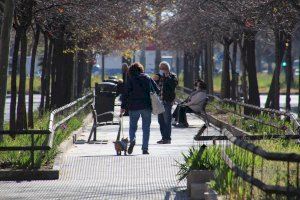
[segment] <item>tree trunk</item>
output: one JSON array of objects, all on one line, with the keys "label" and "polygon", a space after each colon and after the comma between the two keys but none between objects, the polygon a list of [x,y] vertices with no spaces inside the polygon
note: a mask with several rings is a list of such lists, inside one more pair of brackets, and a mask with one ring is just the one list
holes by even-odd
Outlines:
[{"label": "tree trunk", "polygon": [[73,100],[74,100],[74,96],[73,91],[74,91],[73,78],[75,77],[71,76],[74,74],[74,53],[66,53],[68,54],[63,54],[64,65],[63,68],[62,79],[60,84],[63,89],[60,98],[60,102],[59,107],[63,106],[69,103]]},{"label": "tree trunk", "polygon": [[205,76],[204,73],[205,75],[205,68],[204,64],[205,66],[204,62],[205,64],[204,53],[205,49],[203,47],[200,52],[200,58],[201,72],[200,77],[203,81]]},{"label": "tree trunk", "polygon": [[20,130],[27,129],[27,121],[26,106],[25,95],[26,79],[26,67],[27,47],[27,36],[26,29],[23,28],[22,30],[21,39],[21,47],[20,66],[20,71],[19,90],[18,97],[17,116],[17,129]]},{"label": "tree trunk", "polygon": [[194,80],[196,80],[200,79],[200,73],[199,75],[200,67],[199,69],[200,61],[200,56],[201,54],[199,49],[196,53],[195,51],[195,55],[194,70]]},{"label": "tree trunk", "polygon": [[188,51],[185,52],[184,60],[185,58],[184,63],[184,87],[186,87],[192,89],[193,89],[193,71],[194,73],[193,69],[193,66],[194,56],[192,56],[192,53]]},{"label": "tree trunk", "polygon": [[221,91],[221,98],[230,98],[230,69],[229,65],[230,57],[230,52],[229,47],[230,49],[230,43],[227,38],[224,38],[224,54],[223,65],[222,74]]},{"label": "tree trunk", "polygon": [[207,85],[209,81],[208,74],[208,53],[209,55],[208,50],[208,42],[206,42],[204,46],[204,69],[203,67],[204,71],[203,73],[204,75],[204,80]]},{"label": "tree trunk", "polygon": [[[15,5],[15,1],[13,0],[6,0],[5,3],[5,7],[3,17],[1,30],[0,47],[0,130],[3,130],[4,122],[4,113],[6,97],[7,88],[7,72],[9,60],[9,52],[10,36],[12,24],[13,16]],[[2,136],[0,136],[0,141],[2,141]]]},{"label": "tree trunk", "polygon": [[30,74],[29,89],[29,97],[28,114],[28,127],[30,128],[34,128],[33,110],[33,89],[34,81],[35,63],[36,57],[40,34],[40,28],[37,24],[36,28],[36,32],[34,36],[34,41],[32,49],[31,62]]},{"label": "tree trunk", "polygon": [[42,68],[41,83],[41,96],[39,110],[39,115],[42,116],[44,112],[45,108],[45,100],[46,86],[45,75],[47,66],[48,54],[48,38],[44,33],[44,52]]},{"label": "tree trunk", "polygon": [[242,73],[241,78],[242,89],[243,99],[246,104],[248,102],[247,79],[246,65],[247,65],[246,57],[246,53],[245,49],[241,43],[240,41],[239,45],[241,54],[241,69]]},{"label": "tree trunk", "polygon": [[207,75],[208,83],[207,81],[208,87],[208,92],[209,94],[213,94],[214,93],[213,88],[213,70],[214,66],[213,59],[213,41],[209,40],[208,42],[207,49],[207,66],[206,64]]},{"label": "tree trunk", "polygon": [[57,91],[55,90],[57,82],[56,80],[57,78],[57,65],[59,65],[59,48],[60,50],[59,45],[59,41],[58,43],[57,39],[54,39],[53,46],[53,52],[51,68],[51,102],[50,106],[52,110],[53,109],[56,107],[56,98],[57,94],[56,93]]},{"label": "tree trunk", "polygon": [[237,54],[237,41],[234,41],[233,46],[232,64],[231,67],[232,78],[231,89],[231,98],[234,100],[238,99],[237,98],[237,91],[238,79],[238,75],[236,71]]},{"label": "tree trunk", "polygon": [[283,58],[284,52],[284,42],[283,33],[278,31],[279,30],[275,30],[275,59],[276,65],[273,76],[272,80],[267,99],[265,107],[279,110],[280,106],[279,108],[280,102],[279,103],[280,96],[280,81],[281,63]]},{"label": "tree trunk", "polygon": [[12,60],[12,64],[11,83],[11,95],[10,114],[10,130],[15,130],[16,128],[16,105],[17,87],[17,83],[16,79],[17,75],[19,59],[20,40],[20,32],[17,28],[16,32],[15,39],[13,56]]},{"label": "tree trunk", "polygon": [[[160,32],[158,30],[156,37],[155,44],[156,48],[155,55],[155,73],[158,73],[159,71],[159,65],[162,59],[161,55],[161,51],[159,45]],[[158,29],[159,29],[159,28],[161,24],[162,16],[161,17],[162,13],[161,7],[160,9],[159,7],[154,10],[156,11],[155,18],[155,28]]]},{"label": "tree trunk", "polygon": [[142,43],[142,47],[140,57],[140,62],[144,67],[146,71],[146,43],[144,40]]},{"label": "tree trunk", "polygon": [[78,51],[75,51],[73,61],[73,65],[72,82],[72,87],[71,100],[72,100],[78,97],[78,92],[77,94],[78,86]]},{"label": "tree trunk", "polygon": [[261,47],[259,44],[256,48],[256,62],[257,72],[261,72],[262,70],[261,62],[262,60],[262,52]]},{"label": "tree trunk", "polygon": [[[248,89],[249,94],[248,96],[249,98],[247,103],[260,107],[260,97],[259,93],[257,77],[255,55],[255,32],[250,31],[245,33],[245,46],[246,44],[245,50],[248,52],[246,53],[247,59],[246,57],[247,63],[246,68],[248,73],[248,77],[249,91]],[[256,112],[252,112],[251,110],[251,114],[256,114]]]},{"label": "tree trunk", "polygon": [[102,83],[105,79],[105,55],[103,52],[102,57],[102,61],[101,59],[102,63]]},{"label": "tree trunk", "polygon": [[161,49],[160,51],[159,47],[157,47],[155,53],[155,73],[158,73],[159,71],[159,65],[161,61]]},{"label": "tree trunk", "polygon": [[85,88],[86,90],[90,90],[92,82],[91,83],[92,71],[92,64],[90,63],[88,64],[87,65],[86,73],[85,84]]},{"label": "tree trunk", "polygon": [[188,70],[188,58],[189,60],[188,56],[188,52],[186,51],[184,51],[184,61],[183,76],[183,83],[184,81],[183,85],[185,88],[188,84],[187,82]]},{"label": "tree trunk", "polygon": [[287,86],[286,95],[286,111],[290,111],[291,109],[290,100],[290,94],[292,79],[292,51],[291,53],[292,49],[291,35],[289,34],[288,33],[286,40],[287,38],[287,42],[288,46],[286,48],[286,60],[287,64],[286,69],[286,82]]},{"label": "tree trunk", "polygon": [[180,57],[178,49],[176,52],[176,74],[179,79],[180,71]]},{"label": "tree trunk", "polygon": [[83,51],[79,51],[78,54],[78,81],[77,86],[78,84],[77,92],[79,96],[82,96],[84,92],[84,81],[86,76],[88,76],[87,69],[87,64],[85,60],[86,60],[86,55]]},{"label": "tree trunk", "polygon": [[51,40],[49,43],[48,53],[46,61],[47,61],[46,65],[45,76],[45,83],[46,81],[45,88],[45,95],[46,99],[45,108],[46,110],[50,110],[50,76],[52,65],[53,48],[53,43]]}]

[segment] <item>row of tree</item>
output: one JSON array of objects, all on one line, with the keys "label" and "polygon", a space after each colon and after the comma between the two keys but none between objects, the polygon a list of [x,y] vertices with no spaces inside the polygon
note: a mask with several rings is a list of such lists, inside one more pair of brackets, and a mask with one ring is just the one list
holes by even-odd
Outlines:
[{"label": "row of tree", "polygon": [[[146,2],[138,0],[132,1],[88,0],[83,1],[75,0],[0,0],[0,9],[2,13],[0,50],[1,63],[0,70],[0,131],[4,127],[4,110],[7,84],[11,84],[11,97],[9,126],[11,130],[21,130],[34,127],[33,114],[33,96],[35,64],[38,53],[42,52],[41,96],[39,111],[41,115],[46,111],[62,106],[83,95],[91,87],[91,68],[96,54],[105,54],[115,49],[124,50],[137,48],[143,35],[148,36],[150,31],[142,26],[144,19],[151,8],[152,1]],[[29,97],[28,110],[26,110],[26,59],[27,55],[31,55],[31,63],[29,86]],[[9,61],[9,51],[10,37],[12,37],[12,47],[11,82],[7,83]]]},{"label": "row of tree", "polygon": [[[286,81],[287,85],[286,92],[287,96],[286,103],[286,109],[290,111],[290,97],[292,74],[292,44],[299,30],[299,2],[291,0],[263,0],[253,1],[231,0],[175,0],[170,8],[173,15],[161,25],[160,30],[163,34],[161,38],[161,44],[170,48],[176,49],[179,53],[184,55],[184,75],[185,79],[184,84],[187,87],[192,87],[192,80],[198,78],[202,74],[209,86],[209,93],[213,93],[213,49],[213,45],[217,43],[223,45],[223,56],[221,94],[221,98],[229,98],[236,99],[238,94],[237,86],[239,81],[239,77],[237,71],[237,61],[240,60],[241,70],[241,80],[244,101],[250,104],[260,106],[259,90],[258,86],[256,60],[260,55],[256,55],[256,48],[258,35],[264,33],[268,33],[262,42],[271,41],[275,54],[272,59],[276,65],[273,75],[272,83],[269,92],[267,102],[265,106],[269,108],[279,109],[280,83],[280,75],[283,61],[286,61]],[[204,68],[203,72],[199,74],[199,63]]]},{"label": "row of tree", "polygon": [[[39,110],[41,115],[46,111],[59,107],[82,95],[90,88],[91,76],[91,67],[96,53],[104,55],[114,50],[121,50],[128,53],[140,49],[144,49],[147,43],[154,43],[156,47],[156,67],[161,59],[161,49],[172,49],[177,51],[177,61],[183,55],[184,71],[184,85],[192,88],[192,80],[202,77],[209,84],[208,92],[213,94],[214,45],[218,43],[223,46],[224,56],[223,60],[221,97],[236,99],[239,79],[237,71],[237,64],[240,59],[241,66],[241,80],[245,102],[260,106],[256,66],[256,56],[257,35],[266,32],[271,33],[268,39],[274,43],[274,60],[276,65],[266,107],[279,109],[280,73],[283,58],[287,61],[286,73],[287,91],[287,109],[290,109],[289,96],[291,87],[292,61],[292,46],[295,32],[299,31],[299,6],[296,0],[257,0],[253,1],[233,0],[143,0],[118,1],[102,0],[0,0],[1,23],[0,54],[0,131],[4,127],[4,110],[7,84],[11,84],[10,129],[25,129],[34,127],[33,114],[33,97],[35,62],[37,55],[42,52],[41,99]],[[28,110],[26,110],[26,58],[29,53],[32,57],[30,73]],[[7,83],[7,73],[9,64],[10,40],[12,36],[12,59],[11,82]],[[198,66],[202,66],[200,74]],[[140,60],[145,63],[145,58]]]}]

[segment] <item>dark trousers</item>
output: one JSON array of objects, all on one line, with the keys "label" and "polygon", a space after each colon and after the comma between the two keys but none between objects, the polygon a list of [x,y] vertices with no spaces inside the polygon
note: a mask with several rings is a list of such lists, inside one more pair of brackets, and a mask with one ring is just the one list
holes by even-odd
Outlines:
[{"label": "dark trousers", "polygon": [[179,104],[174,111],[172,117],[173,115],[173,119],[174,117],[176,122],[177,121],[179,123],[187,123],[187,120],[186,113],[194,113],[194,111],[187,106],[186,106]]},{"label": "dark trousers", "polygon": [[164,103],[165,112],[161,114],[158,115],[158,121],[160,126],[160,130],[162,137],[163,140],[171,140],[171,134],[172,124],[171,126],[172,118],[172,105],[174,105],[170,102],[164,102],[163,105]]}]

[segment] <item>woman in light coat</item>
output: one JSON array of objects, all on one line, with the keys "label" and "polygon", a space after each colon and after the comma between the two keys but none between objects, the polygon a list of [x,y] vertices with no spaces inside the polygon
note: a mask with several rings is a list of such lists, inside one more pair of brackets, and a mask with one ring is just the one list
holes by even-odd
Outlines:
[{"label": "woman in light coat", "polygon": [[205,110],[204,109],[204,105],[207,97],[206,90],[207,87],[205,83],[201,80],[197,80],[195,83],[195,91],[191,93],[187,100],[182,103],[178,105],[173,114],[173,118],[175,118],[175,122],[173,124],[174,126],[183,127],[188,127],[189,125],[187,121],[186,114],[187,113],[200,113]]}]

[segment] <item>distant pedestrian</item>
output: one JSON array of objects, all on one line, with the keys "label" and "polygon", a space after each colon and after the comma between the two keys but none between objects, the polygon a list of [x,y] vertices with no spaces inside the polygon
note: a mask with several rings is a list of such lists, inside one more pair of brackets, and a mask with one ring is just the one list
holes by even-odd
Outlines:
[{"label": "distant pedestrian", "polygon": [[149,138],[150,134],[151,116],[151,104],[150,93],[152,87],[159,94],[159,89],[156,84],[149,76],[144,73],[144,67],[139,63],[133,63],[130,67],[128,73],[127,81],[125,87],[124,99],[122,99],[121,112],[122,115],[128,108],[129,114],[129,121],[130,119],[129,127],[130,145],[128,150],[128,154],[131,154],[136,143],[136,138],[137,124],[140,117],[142,118],[143,142],[142,146],[142,150],[143,154],[149,154],[148,150]]},{"label": "distant pedestrian", "polygon": [[122,78],[124,83],[128,82],[127,81],[127,79],[128,71],[129,67],[127,63],[123,63],[122,66]]},{"label": "distant pedestrian", "polygon": [[159,66],[160,71],[159,72],[159,73],[154,76],[154,80],[158,83],[161,91],[161,98],[163,102],[165,108],[165,112],[161,114],[158,115],[158,121],[160,126],[160,130],[162,138],[161,140],[156,143],[161,144],[169,144],[171,143],[172,115],[172,107],[174,103],[176,95],[175,91],[176,87],[178,84],[178,80],[175,74],[170,71],[170,67],[169,63],[165,62],[161,62]]}]

